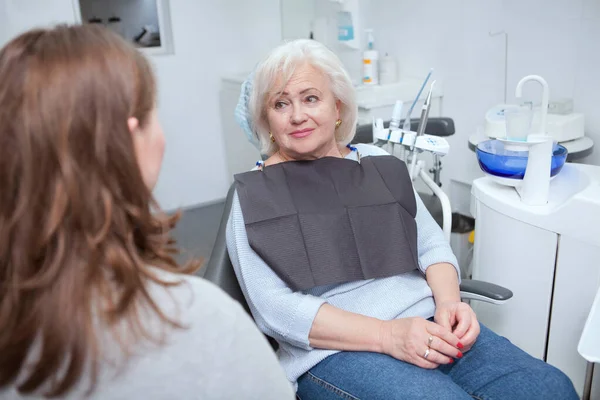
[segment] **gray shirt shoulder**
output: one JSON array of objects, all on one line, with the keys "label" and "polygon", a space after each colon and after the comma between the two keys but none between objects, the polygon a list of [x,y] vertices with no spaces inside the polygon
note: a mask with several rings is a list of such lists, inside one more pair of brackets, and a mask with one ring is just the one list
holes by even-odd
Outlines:
[{"label": "gray shirt shoulder", "polygon": [[[111,362],[101,363],[98,385],[89,399],[150,399],[201,399],[205,400],[230,399],[294,399],[293,390],[267,341],[241,306],[216,286],[198,277],[172,274],[160,272],[161,279],[182,281],[180,285],[166,288],[153,283],[148,288],[152,297],[167,316],[181,323],[183,328],[167,328],[150,310],[145,310],[143,322],[150,332],[164,339],[158,344],[146,342],[137,343],[126,363],[115,369]],[[0,392],[0,399],[34,399],[37,397],[21,397],[11,388]],[[87,388],[83,383],[65,398],[80,399]],[[112,348],[102,347],[105,353],[118,353],[114,342]]]}]

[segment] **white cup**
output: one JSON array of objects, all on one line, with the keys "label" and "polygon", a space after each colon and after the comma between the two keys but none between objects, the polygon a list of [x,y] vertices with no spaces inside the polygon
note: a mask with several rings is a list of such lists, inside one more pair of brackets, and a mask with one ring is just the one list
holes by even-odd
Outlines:
[{"label": "white cup", "polygon": [[527,137],[531,130],[533,114],[532,109],[527,106],[516,106],[518,107],[508,108],[504,110],[504,114],[506,125],[506,139],[516,141],[527,141]]}]

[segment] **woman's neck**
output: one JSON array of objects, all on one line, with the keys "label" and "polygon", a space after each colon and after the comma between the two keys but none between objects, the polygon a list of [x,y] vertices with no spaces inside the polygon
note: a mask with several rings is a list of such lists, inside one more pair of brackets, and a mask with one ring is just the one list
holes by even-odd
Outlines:
[{"label": "woman's neck", "polygon": [[267,165],[270,165],[288,161],[313,160],[325,157],[332,157],[345,158],[350,151],[347,147],[340,146],[336,143],[335,143],[322,150],[317,150],[311,153],[301,154],[285,151],[284,149],[280,149],[267,160]]}]

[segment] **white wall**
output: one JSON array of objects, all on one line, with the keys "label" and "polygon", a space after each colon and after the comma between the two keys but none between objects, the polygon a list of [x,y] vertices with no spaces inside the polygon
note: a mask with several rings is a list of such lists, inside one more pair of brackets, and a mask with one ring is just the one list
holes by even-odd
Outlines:
[{"label": "white wall", "polygon": [[291,40],[301,38],[309,38],[309,34],[311,30],[316,28],[315,24],[316,14],[316,0],[281,0],[280,5],[281,9],[282,27],[282,38],[285,40]]},{"label": "white wall", "polygon": [[353,20],[355,38],[352,48],[338,41],[338,12],[344,9],[342,4],[330,1],[316,0],[281,0],[282,35],[284,40],[291,40],[301,38],[308,38],[310,29],[313,28],[314,38],[327,46],[338,55],[345,66],[354,84],[359,85],[362,80],[362,58],[363,50],[361,46],[365,38],[364,29],[361,25],[364,19],[364,14],[362,8],[368,7],[368,2],[357,0],[358,12],[353,4],[347,4],[346,10],[350,11],[354,17],[357,13],[359,17]]},{"label": "white wall", "polygon": [[[585,113],[587,134],[600,146],[600,115],[597,111],[599,103],[597,95],[600,91],[600,75],[597,71],[600,64],[600,2],[596,0],[396,0],[381,0],[364,7],[366,24],[376,26],[379,51],[388,51],[399,59],[401,75],[424,76],[430,67],[434,67],[436,76],[444,82],[444,114],[455,119],[457,132],[451,139],[451,153],[445,158],[442,176],[446,182],[453,179],[469,183],[481,174],[474,154],[467,147],[467,138],[483,125],[484,112],[491,107],[504,101],[504,40],[502,36],[490,37],[489,32],[505,30],[509,36],[508,67],[508,102],[514,100],[514,89],[519,79],[528,74],[539,74],[545,77],[550,86],[552,98],[573,97],[576,110]],[[583,162],[600,165],[600,149]],[[534,86],[526,88],[526,95],[538,97],[540,90]]]},{"label": "white wall", "polygon": [[[258,0],[248,1],[226,0],[215,1],[207,0],[199,1],[173,0],[170,5],[175,55],[153,57],[159,84],[159,111],[167,137],[167,149],[163,167],[156,191],[157,197],[164,209],[190,206],[214,201],[225,197],[228,185],[219,111],[220,78],[224,73],[249,71],[265,54],[280,41],[281,35],[279,0]],[[239,140],[247,140],[242,135]]]},{"label": "white wall", "polygon": [[58,23],[75,23],[74,8],[71,0],[0,0],[0,46],[4,46],[4,44],[14,36],[27,30],[35,27]]},{"label": "white wall", "polygon": [[[167,210],[212,202],[223,198],[226,194],[228,182],[219,114],[219,100],[220,78],[224,73],[249,71],[273,47],[281,41],[281,30],[279,0],[260,0],[244,1],[238,0],[202,1],[170,0],[169,4],[173,37],[174,54],[151,57],[158,80],[159,95],[158,100],[159,113],[167,138],[167,148],[162,171],[155,192],[159,203]],[[12,36],[34,26],[62,22],[75,22],[72,0],[0,0],[0,46]]]}]

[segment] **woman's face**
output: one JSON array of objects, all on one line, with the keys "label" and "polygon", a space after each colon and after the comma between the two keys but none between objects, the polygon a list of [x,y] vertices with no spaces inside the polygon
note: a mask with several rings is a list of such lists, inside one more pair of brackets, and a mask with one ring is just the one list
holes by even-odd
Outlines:
[{"label": "woman's face", "polygon": [[141,127],[137,118],[130,118],[128,122],[130,130],[132,134],[138,163],[145,183],[149,189],[153,189],[157,182],[162,164],[165,147],[165,139],[163,131],[159,121],[156,108],[151,113],[145,125]]},{"label": "woman's face", "polygon": [[291,158],[299,159],[306,158],[318,158],[328,155],[337,155],[337,144],[335,138],[336,121],[339,117],[340,102],[336,100],[330,88],[329,80],[322,72],[307,63],[297,69],[282,92],[272,93],[269,97],[266,107],[267,120],[270,131],[282,153]]}]

